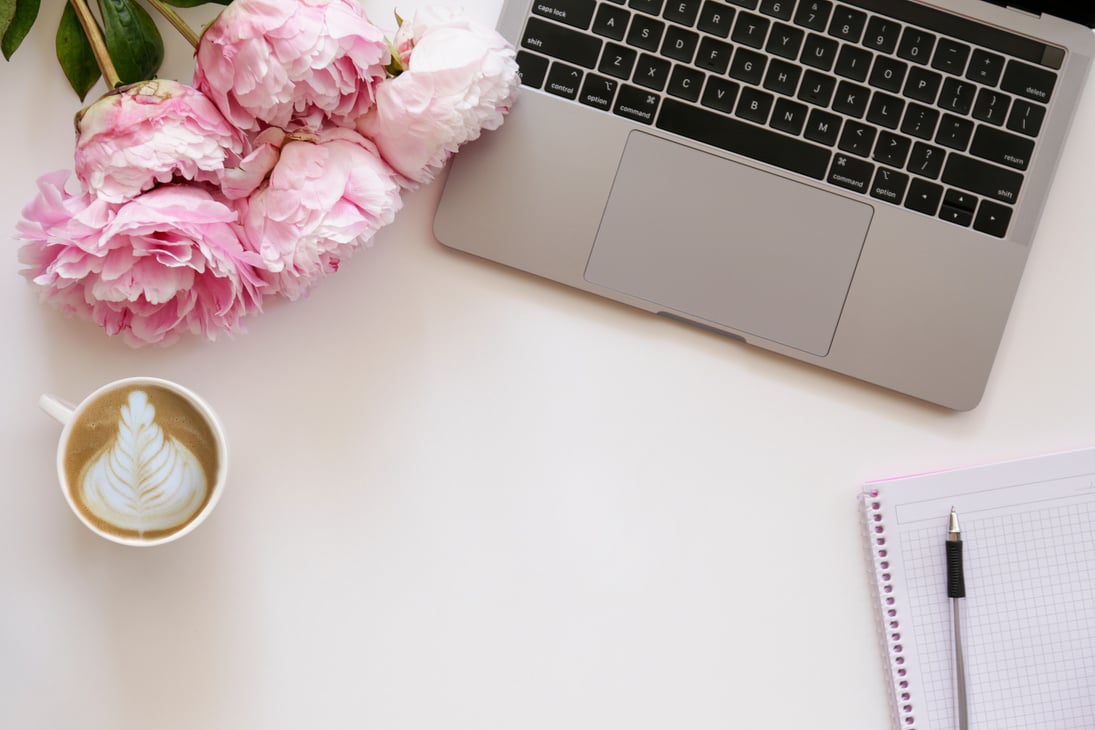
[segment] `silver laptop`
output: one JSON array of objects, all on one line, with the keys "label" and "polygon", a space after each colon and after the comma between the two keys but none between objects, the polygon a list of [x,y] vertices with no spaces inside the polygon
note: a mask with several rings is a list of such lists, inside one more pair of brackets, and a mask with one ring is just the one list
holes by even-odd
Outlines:
[{"label": "silver laptop", "polygon": [[503,127],[470,145],[455,159],[434,223],[438,240],[451,247],[954,409],[972,409],[983,393],[1080,91],[1095,50],[1095,3],[1058,0],[916,2],[905,0],[508,0],[497,27],[517,47],[524,89]]}]

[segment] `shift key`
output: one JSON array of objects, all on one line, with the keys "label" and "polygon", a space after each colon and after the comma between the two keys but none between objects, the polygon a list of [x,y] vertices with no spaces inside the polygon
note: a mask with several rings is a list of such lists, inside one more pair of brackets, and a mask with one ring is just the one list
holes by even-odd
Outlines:
[{"label": "shift key", "polygon": [[582,29],[588,29],[592,20],[596,7],[596,0],[534,0],[532,13],[545,17]]},{"label": "shift key", "polygon": [[948,158],[942,174],[942,179],[944,183],[993,199],[1013,205],[1017,200],[1023,178],[1021,174],[965,156],[952,153]]},{"label": "shift key", "polygon": [[601,48],[601,42],[598,38],[580,33],[565,27],[536,18],[529,18],[521,44],[522,46],[590,69],[596,64]]}]

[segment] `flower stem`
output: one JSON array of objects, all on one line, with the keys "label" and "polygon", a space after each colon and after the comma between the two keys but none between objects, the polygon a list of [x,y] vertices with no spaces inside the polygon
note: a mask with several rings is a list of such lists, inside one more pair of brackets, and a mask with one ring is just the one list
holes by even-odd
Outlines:
[{"label": "flower stem", "polygon": [[195,32],[178,14],[173,8],[160,0],[147,0],[149,4],[159,12],[195,49],[199,43],[199,37]]},{"label": "flower stem", "polygon": [[122,84],[121,80],[111,59],[101,31],[95,18],[85,0],[69,0],[87,37],[100,70],[107,84],[111,89],[116,88]]}]

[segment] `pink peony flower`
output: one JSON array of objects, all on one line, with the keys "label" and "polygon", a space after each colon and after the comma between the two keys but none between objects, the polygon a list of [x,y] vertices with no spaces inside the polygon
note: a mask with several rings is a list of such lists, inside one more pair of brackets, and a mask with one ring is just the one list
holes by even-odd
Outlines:
[{"label": "pink peony flower", "polygon": [[211,97],[230,122],[247,131],[267,124],[288,129],[319,128],[325,119],[342,126],[352,126],[354,120],[372,106],[375,83],[385,77],[390,55],[383,33],[370,23],[356,0],[234,0],[205,31],[196,52],[195,86]]},{"label": "pink peony flower", "polygon": [[242,134],[226,120],[209,99],[193,88],[167,79],[159,79],[138,83],[110,92],[81,112],[77,119],[77,139],[75,155],[75,174],[93,193],[112,202],[123,202],[160,183],[167,183],[178,177],[190,180],[214,180],[225,164],[236,164],[244,146]]},{"label": "pink peony flower", "polygon": [[[265,269],[264,276],[275,290],[293,301],[304,295],[317,280],[337,269],[341,259],[349,256],[358,245],[368,241],[377,230],[391,221],[401,206],[400,189],[394,173],[378,156],[372,144],[349,129],[331,127],[312,135],[287,135],[271,127],[256,139],[257,149],[242,165],[247,170],[234,181],[233,195],[250,194],[238,202],[247,238],[261,254]],[[271,155],[270,150],[279,148],[281,155]]]},{"label": "pink peony flower", "polygon": [[188,184],[165,185],[121,204],[112,204],[82,189],[66,190],[66,171],[44,175],[38,182],[39,194],[23,211],[24,219],[18,225],[19,237],[28,242],[20,248],[19,260],[28,267],[20,272],[41,289],[42,298],[68,313],[97,323],[112,335],[120,335],[132,345],[173,342],[183,331],[203,335],[212,341],[221,332],[234,332],[241,316],[260,309],[262,282],[255,268],[260,258],[242,245],[236,212],[200,186]]},{"label": "pink peony flower", "polygon": [[444,8],[431,8],[417,12],[411,21],[403,23],[395,37],[394,41],[404,72],[377,85],[375,108],[357,121],[357,130],[375,142],[384,160],[412,184],[424,184],[433,179],[448,159],[463,144],[479,137],[482,130],[493,130],[500,126],[516,96],[519,80],[514,50],[499,34]]}]

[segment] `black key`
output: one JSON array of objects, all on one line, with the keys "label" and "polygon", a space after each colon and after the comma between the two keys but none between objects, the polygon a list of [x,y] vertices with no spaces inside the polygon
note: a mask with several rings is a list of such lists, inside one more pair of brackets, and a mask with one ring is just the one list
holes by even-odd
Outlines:
[{"label": "black key", "polygon": [[655,19],[640,15],[636,15],[633,19],[627,35],[627,43],[647,51],[658,51],[665,24]]},{"label": "black key", "polygon": [[940,71],[960,76],[964,71],[971,52],[970,46],[947,38],[941,38],[938,43],[931,63],[932,67]]},{"label": "black key", "polygon": [[873,86],[895,93],[901,90],[908,68],[907,64],[899,60],[884,56],[876,56],[870,75],[868,83]]},{"label": "black key", "polygon": [[981,88],[978,94],[972,114],[976,119],[997,125],[1002,125],[1007,117],[1010,100],[1006,95],[989,89]]},{"label": "black key", "polygon": [[967,114],[972,107],[974,101],[976,88],[973,84],[948,76],[944,81],[937,103],[944,109],[961,114]]},{"label": "black key", "polygon": [[733,51],[730,44],[707,37],[703,37],[700,43],[695,62],[697,66],[715,73],[724,73],[728,67]]},{"label": "black key", "polygon": [[519,73],[522,84],[534,88],[540,88],[546,76],[549,64],[549,59],[522,50],[517,53],[516,59],[519,67]]},{"label": "black key", "polygon": [[897,50],[897,55],[906,60],[916,63],[925,64],[929,62],[935,42],[934,35],[913,27],[906,27],[903,32]]},{"label": "black key", "polygon": [[905,207],[932,216],[936,215],[942,195],[943,188],[939,185],[917,178],[912,178],[905,202]]},{"label": "black key", "polygon": [[667,4],[663,13],[663,17],[673,22],[687,26],[691,26],[695,22],[700,10],[701,0],[668,0]]},{"label": "black key", "polygon": [[942,82],[942,76],[935,72],[914,65],[909,72],[903,91],[904,95],[915,100],[930,104],[934,103]]},{"label": "black key", "polygon": [[940,114],[937,110],[914,103],[910,103],[907,108],[905,116],[900,130],[906,134],[928,140],[932,139]]},{"label": "black key", "polygon": [[944,202],[940,208],[939,214],[939,218],[951,223],[965,227],[969,226],[973,219],[973,211],[967,210],[951,206]]},{"label": "black key", "polygon": [[805,32],[798,28],[777,22],[773,27],[766,45],[766,50],[772,54],[784,58],[793,60],[797,58],[805,36]]},{"label": "black key", "polygon": [[596,0],[537,0],[533,4],[533,13],[582,29],[588,29],[596,8]]},{"label": "black key", "polygon": [[870,193],[872,197],[892,203],[900,205],[904,199],[909,180],[908,175],[879,166],[872,183]]},{"label": "black key", "polygon": [[606,111],[611,109],[613,99],[620,82],[616,80],[591,73],[587,74],[579,95],[579,102]]},{"label": "black key", "polygon": [[794,9],[794,0],[761,0],[760,7],[760,12],[767,15],[783,20],[790,20]]},{"label": "black key", "polygon": [[795,94],[802,71],[799,66],[774,58],[769,65],[764,82],[764,88],[777,93],[791,96]]},{"label": "black key", "polygon": [[732,113],[740,86],[736,83],[717,76],[709,76],[700,103],[711,108],[728,114]]},{"label": "black key", "polygon": [[701,10],[697,28],[703,32],[724,38],[728,37],[732,28],[735,10],[713,0],[706,0]]},{"label": "black key", "polygon": [[596,64],[602,42],[597,38],[583,34],[560,25],[537,18],[528,18],[521,46],[585,67],[591,68]]},{"label": "black key", "polygon": [[615,40],[623,40],[631,14],[627,10],[609,5],[602,4],[598,9],[592,25],[593,32]]},{"label": "black key", "polygon": [[750,84],[759,85],[763,77],[767,59],[763,55],[745,48],[738,48],[734,56],[729,73],[731,77]]},{"label": "black key", "polygon": [[945,205],[969,211],[975,210],[978,202],[978,198],[966,192],[955,189],[948,189],[945,194],[943,201]]},{"label": "black key", "polygon": [[544,89],[550,93],[570,99],[575,99],[578,95],[583,75],[582,69],[557,62],[552,62],[547,78]]},{"label": "black key", "polygon": [[934,179],[938,177],[941,171],[946,153],[944,149],[926,144],[922,142],[916,142],[912,148],[907,167],[909,171],[921,177]]},{"label": "black key", "polygon": [[764,44],[771,21],[760,16],[744,12],[740,12],[738,16],[731,38],[735,42],[755,48],[763,48]]},{"label": "black key", "polygon": [[704,81],[704,74],[696,69],[681,65],[676,65],[673,69],[666,91],[671,95],[691,101],[698,101]]},{"label": "black key", "polygon": [[825,31],[833,6],[828,0],[801,0],[793,22],[798,25],[820,32]]},{"label": "black key", "polygon": [[736,110],[736,114],[740,117],[761,124],[766,124],[775,99],[771,94],[749,87],[744,87],[740,94]]},{"label": "black key", "polygon": [[1048,102],[1056,81],[1056,74],[1046,69],[1011,60],[1006,67],[1001,84],[1002,89],[1015,95],[1043,103]]},{"label": "black key", "polygon": [[659,97],[649,91],[624,84],[620,88],[614,108],[616,114],[634,121],[649,124],[653,123],[658,107]]},{"label": "black key", "polygon": [[622,79],[630,79],[637,57],[637,52],[633,49],[614,43],[606,43],[604,52],[597,68],[602,73]]},{"label": "black key", "polygon": [[999,201],[1012,204],[1017,200],[1023,177],[1020,173],[1000,167],[963,155],[953,153],[948,156],[944,169],[942,179],[944,183]]},{"label": "black key", "polygon": [[1030,136],[1036,136],[1040,131],[1046,112],[1046,107],[1031,103],[1021,99],[1015,99],[1007,123],[1007,128],[1013,131]]},{"label": "black key", "polygon": [[661,48],[661,54],[670,58],[686,63],[690,63],[694,55],[699,39],[699,35],[692,31],[675,26],[670,26],[667,30]]},{"label": "black key", "polygon": [[979,206],[973,226],[977,231],[1001,238],[1005,237],[1012,213],[1010,208],[984,199]]},{"label": "black key", "polygon": [[838,145],[840,150],[864,157],[869,157],[875,142],[877,131],[874,127],[850,120],[845,123]]},{"label": "black key", "polygon": [[873,56],[869,51],[850,45],[843,45],[840,50],[833,71],[838,75],[857,81],[863,81],[867,79]]},{"label": "black key", "polygon": [[1005,60],[1003,56],[979,49],[975,49],[972,54],[971,60],[966,72],[966,78],[990,86],[995,86],[999,81],[1004,68]]},{"label": "black key", "polygon": [[817,109],[813,109],[810,114],[804,134],[806,138],[832,147],[837,141],[843,121],[839,116]]},{"label": "black key", "polygon": [[664,88],[669,76],[670,64],[667,60],[644,53],[638,59],[632,80],[638,85],[661,92]]},{"label": "black key", "polygon": [[800,60],[805,65],[827,71],[832,68],[838,48],[838,42],[830,38],[811,33],[807,36]]},{"label": "black key", "polygon": [[870,91],[867,87],[861,86],[845,81],[841,81],[837,89],[832,106],[833,110],[846,115],[858,118],[862,117],[866,111],[870,95]]},{"label": "black key", "polygon": [[912,142],[909,138],[883,131],[879,135],[872,157],[878,162],[898,168],[904,168]]},{"label": "black key", "polygon": [[834,156],[832,165],[827,179],[829,183],[861,193],[867,193],[871,184],[874,170],[874,165],[867,161],[858,159],[838,152]]},{"label": "black key", "polygon": [[780,97],[776,102],[773,111],[770,124],[773,128],[797,136],[803,129],[808,115],[808,106]]},{"label": "black key", "polygon": [[970,147],[970,154],[995,163],[1021,170],[1027,169],[1034,146],[1034,141],[1028,138],[1018,136],[990,127],[979,125],[976,132],[973,136],[973,141]]},{"label": "black key", "polygon": [[949,148],[961,151],[966,149],[974,130],[974,123],[970,120],[950,114],[944,114],[939,124],[935,140],[939,144]]},{"label": "black key", "polygon": [[866,24],[867,16],[862,11],[841,5],[836,8],[830,21],[828,29],[829,34],[852,43],[858,43],[862,35]]},{"label": "black key", "polygon": [[871,123],[891,129],[897,129],[900,123],[905,106],[905,101],[898,97],[880,92],[876,92],[871,99],[866,117]]},{"label": "black key", "polygon": [[896,49],[900,35],[901,27],[897,22],[881,16],[873,16],[868,23],[863,41],[863,44],[869,48],[887,53],[891,53]]},{"label": "black key", "polygon": [[658,128],[675,133],[799,174],[816,179],[824,179],[831,154],[827,149],[688,104],[667,97],[663,103],[657,122]]},{"label": "black key", "polygon": [[758,4],[758,0],[726,0],[726,1],[750,10],[755,10]]},{"label": "black key", "polygon": [[663,0],[628,0],[628,6],[636,10],[653,15],[657,15],[661,13]]},{"label": "black key", "polygon": [[818,106],[827,107],[832,99],[837,83],[835,78],[807,69],[799,89],[798,99]]}]

